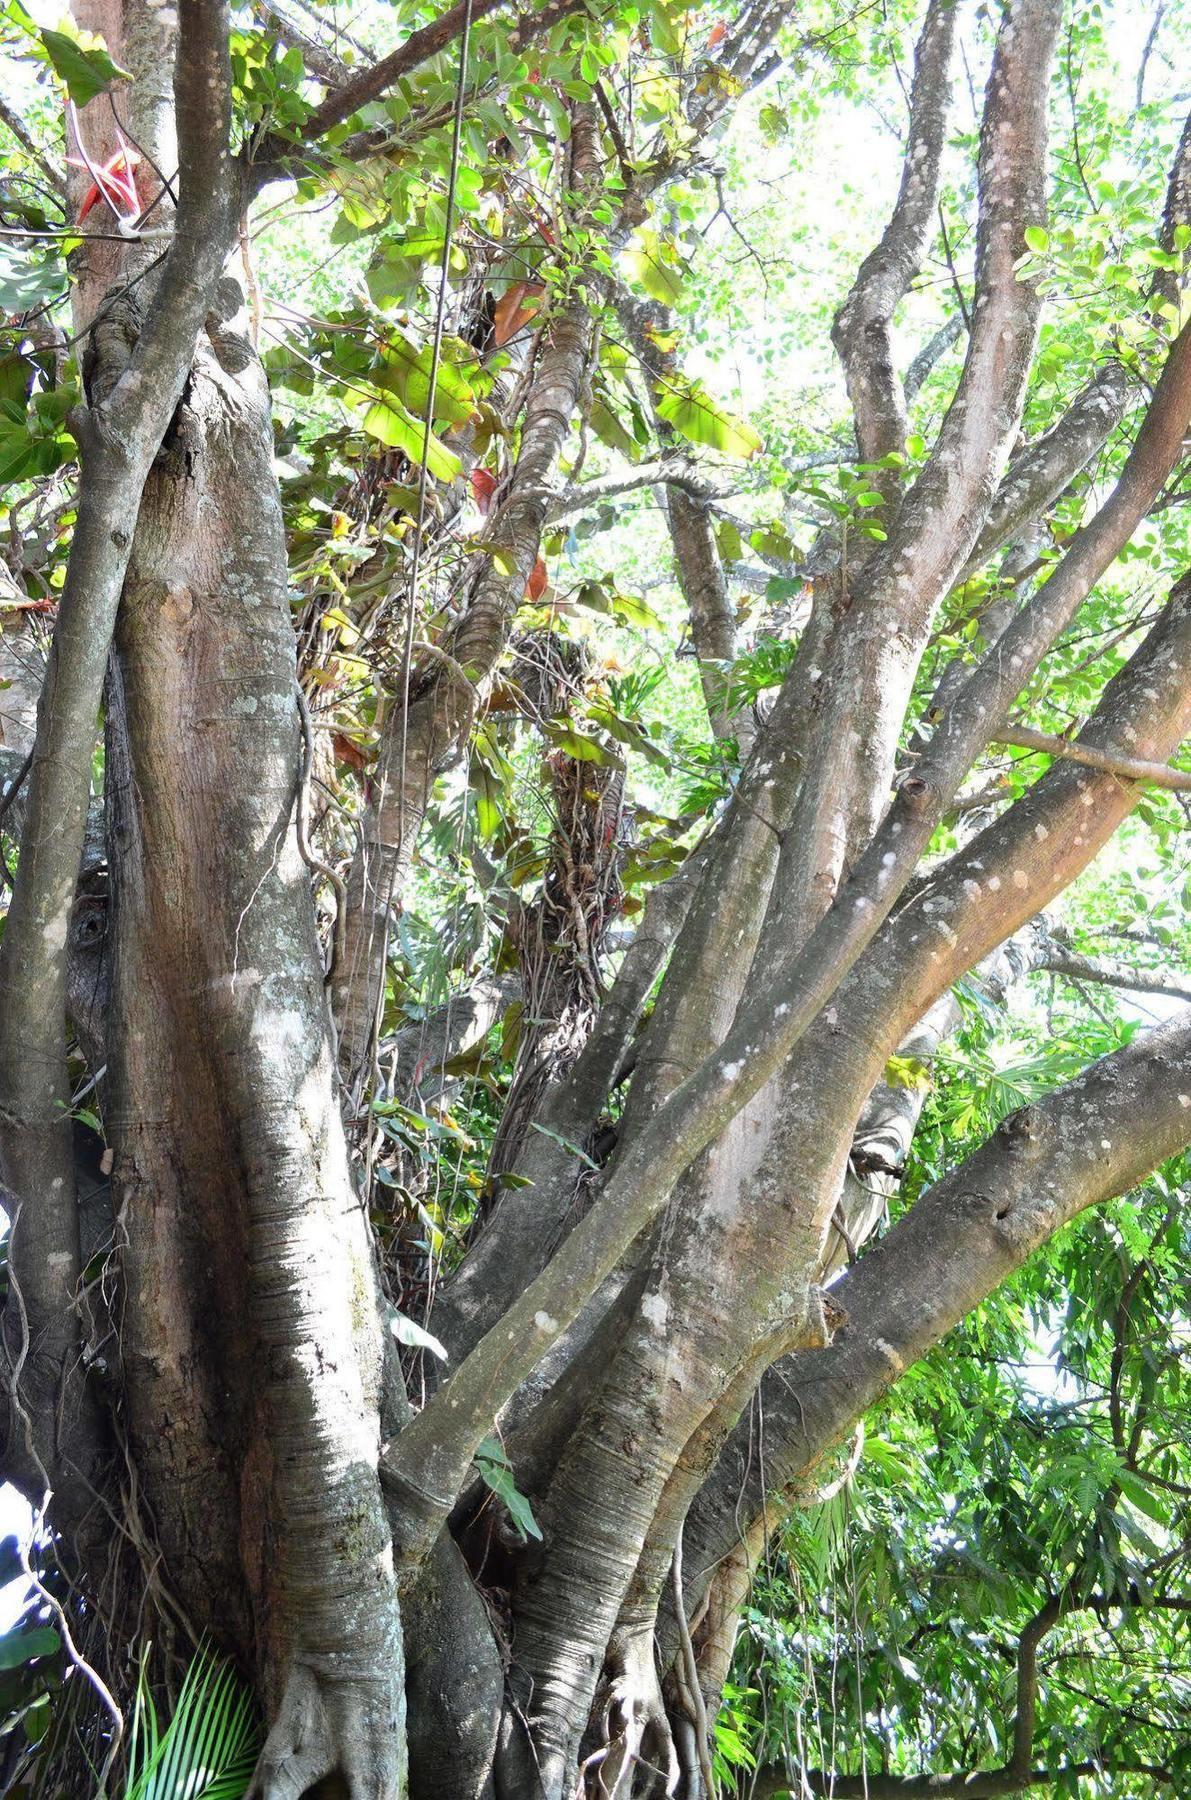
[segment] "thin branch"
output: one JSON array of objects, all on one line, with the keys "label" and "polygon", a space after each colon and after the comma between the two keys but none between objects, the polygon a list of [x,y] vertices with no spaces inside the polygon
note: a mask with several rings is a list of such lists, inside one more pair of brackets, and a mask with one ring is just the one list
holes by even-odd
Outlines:
[{"label": "thin branch", "polygon": [[1062,737],[1024,727],[1007,725],[997,729],[993,742],[1067,759],[1085,766],[1118,775],[1123,779],[1142,782],[1171,791],[1191,792],[1191,773],[1122,753],[1096,748]]},{"label": "thin branch", "polygon": [[841,1800],[996,1800],[1035,1788],[1054,1788],[1060,1780],[1083,1776],[1142,1775],[1174,1788],[1175,1776],[1162,1766],[1085,1761],[1053,1769],[1029,1769],[1021,1774],[1008,1769],[941,1776],[930,1775],[901,1777],[872,1771],[850,1776],[812,1769],[792,1774],[779,1768],[762,1768],[750,1790],[751,1800],[774,1800],[777,1795],[806,1793]]},{"label": "thin branch", "polygon": [[282,45],[299,50],[308,72],[332,89],[338,90],[346,87],[352,79],[351,72],[337,55],[305,32],[274,5],[271,0],[256,0],[257,8]]},{"label": "thin branch", "polygon": [[1143,105],[1145,84],[1148,67],[1166,11],[1166,0],[1158,0],[1143,49],[1136,77],[1134,112],[1139,111]]},{"label": "thin branch", "polygon": [[952,315],[931,337],[915,356],[909,366],[903,379],[904,396],[908,407],[914,400],[931,371],[943,355],[958,339],[965,328],[965,321],[958,315]]},{"label": "thin branch", "polygon": [[[460,36],[469,15],[468,0],[457,0],[436,19],[411,33],[401,45],[381,61],[352,75],[344,84],[328,95],[303,124],[303,138],[310,143],[385,93],[398,80],[443,50]],[[550,28],[559,19],[581,8],[582,0],[553,0],[539,11],[517,18],[508,36],[508,47],[515,49]],[[470,23],[473,27],[507,4],[507,0],[470,0]]]},{"label": "thin branch", "polygon": [[1039,970],[1061,975],[1073,980],[1117,988],[1124,991],[1155,995],[1183,1001],[1191,1001],[1191,987],[1169,981],[1157,975],[1106,966],[1072,952],[1051,948],[1042,953],[1035,966]]},{"label": "thin branch", "polygon": [[[876,248],[865,258],[850,292],[833,323],[832,338],[844,368],[862,461],[873,462],[904,447],[906,393],[893,365],[892,318],[920,265],[938,198],[942,152],[950,101],[949,73],[957,8],[948,0],[930,0],[917,46],[910,106],[910,126],[898,195],[888,224]],[[892,492],[900,478],[897,469],[886,471],[882,484]]]},{"label": "thin branch", "polygon": [[0,98],[0,120],[35,163],[55,195],[64,201],[66,189],[65,179],[38,147],[19,115],[6,101]]}]

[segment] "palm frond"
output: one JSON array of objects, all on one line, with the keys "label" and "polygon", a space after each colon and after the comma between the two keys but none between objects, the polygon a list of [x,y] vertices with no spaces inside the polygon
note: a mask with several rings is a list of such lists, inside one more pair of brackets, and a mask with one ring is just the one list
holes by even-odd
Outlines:
[{"label": "palm frond", "polygon": [[260,1730],[252,1698],[231,1665],[205,1648],[196,1655],[188,1671],[173,1714],[164,1730],[160,1730],[145,1684],[142,1665],[131,1735],[128,1782],[123,1800],[240,1800],[247,1788],[260,1747]]}]

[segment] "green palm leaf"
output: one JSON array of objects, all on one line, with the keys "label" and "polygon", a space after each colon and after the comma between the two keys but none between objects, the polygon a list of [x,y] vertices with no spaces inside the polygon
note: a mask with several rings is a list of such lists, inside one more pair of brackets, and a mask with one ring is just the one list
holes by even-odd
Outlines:
[{"label": "green palm leaf", "polygon": [[130,1739],[129,1772],[125,1800],[242,1800],[260,1748],[260,1730],[251,1697],[231,1665],[204,1648],[195,1657],[186,1676],[174,1713],[165,1729],[161,1731],[141,1673]]}]

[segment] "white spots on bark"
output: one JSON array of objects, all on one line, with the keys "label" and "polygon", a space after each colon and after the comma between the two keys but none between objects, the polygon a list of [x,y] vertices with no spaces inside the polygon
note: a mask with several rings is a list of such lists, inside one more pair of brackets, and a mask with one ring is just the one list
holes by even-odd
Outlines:
[{"label": "white spots on bark", "polygon": [[895,1348],[883,1338],[875,1338],[874,1347],[894,1370],[899,1375],[904,1372],[905,1366],[904,1360]]},{"label": "white spots on bark", "polygon": [[1027,889],[1029,884],[1029,878],[1026,872],[1020,869],[1013,870],[1012,878],[1013,886],[1020,891]]},{"label": "white spots on bark", "polygon": [[1112,1145],[1111,1140],[1103,1137],[1100,1141],[1100,1145],[1101,1149],[1107,1152],[1112,1150]]},{"label": "white spots on bark", "polygon": [[68,915],[63,912],[50,919],[43,929],[43,940],[51,952],[59,952],[65,948],[68,929]]},{"label": "white spots on bark", "polygon": [[1191,1107],[1191,1095],[1181,1093],[1177,1096],[1180,1107],[1186,1109]]},{"label": "white spots on bark", "polygon": [[721,1067],[721,1074],[724,1081],[730,1083],[737,1078],[744,1066],[744,1058],[737,1061],[724,1063]]},{"label": "white spots on bark", "polygon": [[652,1329],[659,1334],[664,1332],[668,1323],[669,1309],[665,1296],[661,1292],[646,1294],[641,1303],[641,1314]]},{"label": "white spots on bark", "polygon": [[1048,838],[1049,834],[1047,827],[1039,821],[1034,828],[1034,836],[1040,842],[1044,841]]},{"label": "white spots on bark", "polygon": [[982,890],[979,882],[970,878],[966,878],[962,884],[964,893],[970,898],[974,900],[980,897]]},{"label": "white spots on bark", "polygon": [[544,1310],[540,1310],[534,1314],[534,1325],[536,1329],[544,1333],[553,1334],[558,1331],[558,1321]]}]

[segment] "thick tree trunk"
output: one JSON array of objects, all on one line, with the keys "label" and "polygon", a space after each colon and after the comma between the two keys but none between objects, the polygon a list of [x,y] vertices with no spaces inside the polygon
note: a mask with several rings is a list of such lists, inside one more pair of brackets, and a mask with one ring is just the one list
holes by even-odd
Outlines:
[{"label": "thick tree trunk", "polygon": [[109,692],[109,817],[115,969],[111,1016],[111,1136],[124,1287],[123,1376],[132,1450],[170,1572],[191,1617],[220,1620],[229,1647],[261,1667],[276,1724],[257,1780],[266,1800],[336,1772],[352,1797],[397,1789],[404,1755],[401,1641],[387,1523],[377,1480],[383,1347],[371,1242],[348,1172],[309,881],[294,829],[300,762],[293,637],[266,383],[248,338],[238,287],[224,280],[179,411],[145,492],[121,607]]}]

